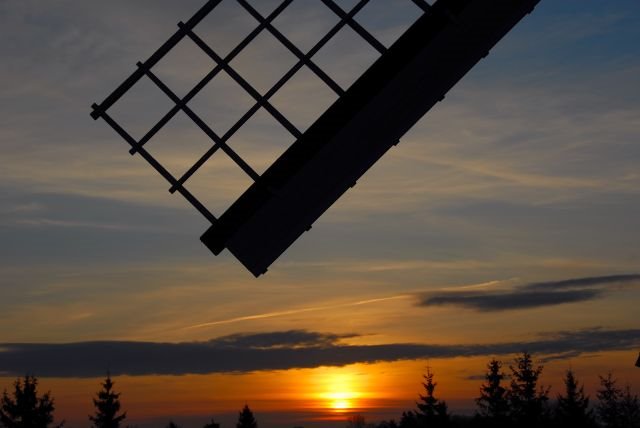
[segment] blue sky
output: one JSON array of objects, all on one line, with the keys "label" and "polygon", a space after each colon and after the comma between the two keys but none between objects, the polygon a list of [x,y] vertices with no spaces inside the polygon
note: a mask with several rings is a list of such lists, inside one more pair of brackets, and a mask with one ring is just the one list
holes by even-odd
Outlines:
[{"label": "blue sky", "polygon": [[[251,290],[310,280],[328,281],[325,297],[340,298],[336,285],[343,281],[362,283],[361,289],[375,295],[498,280],[549,280],[635,272],[638,262],[638,87],[637,5],[633,2],[544,2],[483,61],[372,170],[275,264],[271,275],[258,281],[251,280],[228,254],[214,259],[197,239],[207,224],[182,199],[166,192],[167,185],[139,158],[130,158],[123,143],[103,123],[87,120],[87,105],[103,97],[130,72],[135,61],[145,57],[173,30],[176,20],[187,18],[200,2],[164,3],[151,9],[146,2],[102,5],[67,1],[51,5],[29,2],[2,4],[7,43],[3,45],[2,75],[6,84],[2,96],[2,238],[4,313],[20,312],[20,305],[45,307],[70,304],[68,291],[80,307],[92,307],[101,299],[127,300],[127,294],[193,282],[192,274],[213,289],[231,278]],[[246,137],[237,141],[249,147],[260,137],[273,152],[282,149],[282,131],[259,120]],[[220,210],[242,190],[243,180],[232,174],[232,179],[203,190]],[[158,147],[177,140],[207,142],[179,118]],[[180,59],[165,66],[177,84],[189,81],[206,63],[175,71],[184,64]],[[6,340],[44,340],[48,333],[25,326]],[[379,35],[375,12],[381,5],[374,3],[365,19]],[[409,22],[416,10],[404,7],[397,22]],[[240,32],[239,22],[250,28],[247,17],[237,17],[233,28]],[[73,327],[57,340],[74,340]],[[296,87],[313,90],[315,83],[303,81]],[[211,111],[222,108],[213,96]],[[104,338],[120,335],[105,330]]]},{"label": "blue sky", "polygon": [[[128,155],[126,145],[105,123],[89,118],[90,104],[100,101],[175,30],[176,21],[188,19],[202,1],[23,1],[0,2],[1,61],[0,125],[0,343],[61,343],[100,340],[177,342],[202,341],[232,334],[301,330],[339,335],[356,333],[344,342],[356,345],[419,343],[467,344],[527,341],[542,332],[579,331],[597,328],[625,331],[637,342],[638,280],[603,285],[591,298],[497,313],[456,307],[420,305],[425,294],[449,292],[472,286],[489,296],[546,281],[640,273],[640,35],[640,4],[636,1],[544,0],[376,165],[274,264],[267,275],[256,280],[227,253],[215,258],[197,239],[208,226],[141,158]],[[267,115],[260,115],[231,144],[262,169],[292,141]],[[209,143],[187,120],[178,119],[148,147],[172,167],[183,168]],[[330,103],[334,96],[307,73],[273,101],[303,127]],[[222,158],[192,184],[218,214],[249,182]],[[345,86],[376,56],[353,35],[348,35],[316,59]],[[417,13],[410,2],[373,0],[361,22],[384,41],[392,40]],[[295,0],[291,15],[278,22],[297,43],[308,46],[334,17],[310,0]],[[192,104],[223,128],[249,101],[224,78]],[[122,119],[140,133],[172,105],[144,88],[115,108]],[[291,57],[283,49],[266,58],[262,50],[277,45],[266,38],[252,55],[238,57],[237,66],[262,89]],[[176,87],[186,88],[207,71],[208,60],[186,46],[158,72]],[[228,10],[202,29],[204,36],[223,50],[255,24],[228,5]],[[305,25],[292,12],[305,15]]]}]

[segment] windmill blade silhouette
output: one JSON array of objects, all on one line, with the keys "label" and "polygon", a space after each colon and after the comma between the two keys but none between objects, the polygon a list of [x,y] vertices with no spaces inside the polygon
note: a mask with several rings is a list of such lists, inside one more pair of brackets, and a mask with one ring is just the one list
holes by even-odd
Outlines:
[{"label": "windmill blade silhouette", "polygon": [[[138,65],[138,70],[99,105],[93,104],[92,118],[102,118],[131,145],[131,152],[140,154],[171,183],[170,192],[178,191],[212,223],[200,240],[216,255],[227,249],[256,277],[265,273],[270,265],[294,242],[343,194],[425,114],[470,70],[527,14],[533,10],[539,0],[438,0],[431,6],[422,0],[413,0],[424,13],[387,49],[353,18],[368,1],[362,0],[347,13],[331,0],[321,0],[341,21],[305,55],[271,23],[292,1],[285,1],[265,18],[245,0],[237,1],[260,25],[224,59],[195,34],[195,27],[221,0],[209,2],[188,21],[147,61]],[[157,131],[171,119],[165,117],[140,140],[134,140],[106,111],[128,90],[145,75],[176,104],[172,111],[183,110],[211,139],[214,145],[179,179],[170,174],[144,147]],[[193,94],[180,99],[152,72],[152,67],[184,37],[190,39],[217,63],[216,68],[193,90],[204,87],[221,69],[234,79],[257,103],[224,136],[219,136],[187,105]],[[228,155],[254,182],[218,219],[185,188],[186,181],[219,150]],[[226,142],[262,106],[297,139],[262,175],[257,174]],[[268,101],[298,69],[307,67],[338,95],[338,99],[303,133]],[[298,63],[265,94],[260,94],[230,66],[231,59],[252,41],[260,31],[268,31],[298,58]],[[381,55],[348,89],[344,90],[325,72],[313,62],[312,57],[343,26],[348,25]]]}]

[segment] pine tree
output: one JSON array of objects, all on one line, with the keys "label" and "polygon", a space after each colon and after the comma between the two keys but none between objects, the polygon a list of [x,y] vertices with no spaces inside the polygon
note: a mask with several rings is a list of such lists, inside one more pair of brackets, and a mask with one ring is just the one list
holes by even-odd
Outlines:
[{"label": "pine tree", "polygon": [[621,424],[619,406],[622,396],[622,391],[616,386],[617,380],[613,376],[611,372],[608,372],[607,377],[599,376],[601,387],[597,392],[597,397],[599,401],[596,409],[601,425],[605,428],[624,428]]},{"label": "pine tree", "polygon": [[593,411],[589,409],[589,397],[584,395],[584,387],[579,385],[572,370],[567,370],[564,380],[566,396],[558,395],[558,400],[555,412],[555,419],[558,426],[565,427],[570,427],[574,426],[587,428],[595,426],[595,419],[593,415]]},{"label": "pine tree", "polygon": [[433,381],[434,375],[428,366],[427,372],[424,376],[423,388],[424,387],[427,395],[420,395],[420,402],[416,403],[418,410],[416,414],[419,426],[432,428],[431,427],[439,428],[448,426],[449,422],[449,416],[446,402],[440,400],[435,397],[434,392],[437,385],[438,384]]},{"label": "pine tree", "polygon": [[97,393],[97,400],[95,397],[93,401],[96,411],[94,416],[89,416],[89,420],[92,421],[95,428],[119,428],[120,424],[126,417],[126,412],[118,415],[121,405],[119,399],[121,394],[113,391],[113,387],[114,383],[108,374],[105,380],[102,384],[103,389]]},{"label": "pine tree", "polygon": [[[14,384],[13,399],[5,390],[0,401],[0,426],[7,428],[47,428],[53,423],[54,401],[48,392],[39,397],[37,391],[37,377],[26,375],[23,380],[18,378]],[[64,421],[56,427],[63,427]]]},{"label": "pine tree", "polygon": [[527,352],[523,352],[522,356],[515,359],[515,366],[510,366],[511,374],[511,387],[508,396],[511,409],[511,417],[515,422],[516,426],[521,427],[529,427],[542,426],[546,418],[546,404],[548,400],[549,388],[537,387],[539,378],[543,370],[543,366],[534,367],[531,355]]},{"label": "pine tree", "polygon": [[220,424],[216,423],[214,419],[211,419],[211,421],[203,426],[203,428],[220,428]]},{"label": "pine tree", "polygon": [[479,408],[477,417],[488,423],[493,427],[506,426],[508,422],[509,410],[509,405],[507,397],[507,390],[501,384],[506,376],[501,370],[503,363],[493,358],[487,365],[487,372],[485,375],[486,382],[480,387],[480,397],[475,400]]},{"label": "pine tree", "polygon": [[248,405],[245,404],[244,408],[242,410],[239,414],[238,421],[236,425],[237,428],[256,428],[258,426],[253,414]]},{"label": "pine tree", "polygon": [[415,412],[411,411],[405,411],[404,413],[403,411],[400,421],[400,425],[399,423],[400,428],[416,428],[419,426],[418,422],[418,418]]},{"label": "pine tree", "polygon": [[176,423],[171,420],[167,426],[166,428],[180,428]]},{"label": "pine tree", "polygon": [[355,414],[350,416],[347,420],[346,428],[365,428],[366,426],[366,422],[365,417],[359,414]]},{"label": "pine tree", "polygon": [[637,395],[632,395],[629,385],[627,385],[618,405],[622,426],[629,428],[640,428],[640,401]]}]

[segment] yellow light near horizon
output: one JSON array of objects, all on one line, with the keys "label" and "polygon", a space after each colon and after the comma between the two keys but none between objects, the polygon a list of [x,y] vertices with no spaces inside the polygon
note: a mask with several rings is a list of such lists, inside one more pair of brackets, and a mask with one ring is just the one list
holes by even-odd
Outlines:
[{"label": "yellow light near horizon", "polygon": [[[116,392],[123,392],[121,399],[130,425],[149,425],[151,420],[156,421],[158,426],[173,418],[184,416],[199,418],[203,423],[222,414],[236,414],[247,402],[259,418],[264,413],[295,414],[307,414],[310,422],[329,421],[341,427],[349,414],[375,412],[383,419],[398,419],[403,411],[414,409],[417,395],[424,392],[421,383],[426,364],[433,368],[438,384],[435,395],[448,402],[453,413],[472,407],[481,382],[470,376],[482,373],[489,359],[484,356],[423,361],[405,361],[293,370],[239,374],[190,375],[178,376],[114,376]],[[585,392],[594,396],[600,387],[598,375],[613,369],[616,377],[633,387],[632,393],[640,393],[640,369],[633,366],[631,359],[638,354],[628,351],[615,351],[567,361],[559,360],[545,363],[543,377],[545,385],[553,384],[552,393],[563,391],[562,379],[570,363],[579,380],[585,384]],[[82,426],[95,409],[91,400],[104,378],[40,378],[39,386],[44,391],[51,391],[56,401],[56,420],[66,419],[69,426]],[[0,377],[0,389],[11,390],[15,377]],[[507,365],[511,361],[505,356],[503,360]]]},{"label": "yellow light near horizon", "polygon": [[352,403],[348,400],[335,400],[332,402],[330,407],[334,410],[339,411],[343,411],[348,410],[352,408]]},{"label": "yellow light near horizon", "polygon": [[358,389],[355,377],[352,373],[346,372],[341,372],[337,373],[332,373],[327,375],[323,382],[324,387],[324,391],[320,393],[320,398],[324,403],[324,407],[337,412],[343,412],[353,409],[357,404],[357,400],[361,395]]},{"label": "yellow light near horizon", "polygon": [[344,390],[344,385],[338,385],[337,387],[343,389],[338,391],[332,392],[327,395],[328,407],[333,410],[338,411],[344,411],[349,410],[353,408],[353,399],[357,396],[353,392]]}]

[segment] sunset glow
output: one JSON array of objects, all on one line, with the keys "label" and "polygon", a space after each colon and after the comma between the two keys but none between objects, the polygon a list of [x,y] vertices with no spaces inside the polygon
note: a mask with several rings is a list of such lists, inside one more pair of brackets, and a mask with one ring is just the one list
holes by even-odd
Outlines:
[{"label": "sunset glow", "polygon": [[359,406],[357,400],[361,395],[357,390],[357,386],[353,374],[349,373],[340,373],[338,374],[330,375],[326,382],[327,391],[321,394],[321,398],[325,400],[326,407],[338,412],[343,412]]},{"label": "sunset glow", "polygon": [[[238,411],[251,396],[250,406],[263,419],[286,412],[298,412],[309,420],[341,423],[350,415],[356,413],[374,415],[381,419],[398,418],[402,411],[413,408],[421,388],[425,366],[424,361],[401,361],[389,363],[358,364],[341,367],[322,367],[311,369],[260,372],[247,374],[168,376],[116,377],[116,389],[122,392],[123,405],[132,419],[153,425],[177,415],[190,415],[198,421],[205,421],[212,416],[232,423]],[[438,383],[438,395],[447,398],[450,408],[457,412],[468,412],[470,407],[463,403],[472,401],[477,396],[481,380],[476,379],[482,372],[487,362],[486,356],[477,358],[435,359],[428,361]],[[92,411],[92,399],[102,379],[45,379],[40,382],[43,390],[51,390],[57,400],[59,413],[72,426],[79,426],[86,422],[86,415]],[[630,352],[615,352],[572,361],[571,366],[578,373],[587,393],[593,396],[598,388],[598,373],[604,373],[602,367],[616,367],[617,377],[633,385],[640,383],[640,371],[628,364]],[[544,385],[553,385],[553,391],[559,392],[561,387],[559,380],[569,365],[563,361],[546,363],[543,377]],[[14,378],[0,378],[0,389],[10,388]]]},{"label": "sunset glow", "polygon": [[[235,226],[223,213],[257,178],[239,165],[230,148],[260,176],[308,129],[333,136],[333,130],[311,126],[341,96],[307,65],[314,63],[344,91],[423,14],[419,1],[318,1],[224,0],[192,31],[178,28],[209,0],[0,1],[0,81],[0,390],[12,395],[16,378],[33,373],[41,393],[50,391],[55,403],[54,425],[85,428],[96,409],[93,400],[109,372],[126,418],[120,427],[159,428],[173,422],[181,428],[201,428],[213,419],[223,428],[236,427],[240,410],[249,405],[260,428],[344,428],[348,418],[364,418],[371,427],[416,410],[427,367],[434,373],[435,393],[461,421],[474,414],[489,360],[497,358],[508,376],[517,354],[528,350],[543,368],[539,385],[550,386],[550,405],[565,391],[563,376],[572,369],[595,407],[601,376],[611,372],[619,387],[640,395],[638,306],[640,289],[640,0],[542,1],[483,58],[373,166],[316,221],[298,224],[310,227],[257,279],[227,249],[215,257],[198,239],[212,224],[179,195],[186,189],[224,223]],[[145,150],[132,150],[108,124],[90,118],[92,102],[101,103],[131,72],[150,71],[157,79],[144,75],[108,111]],[[313,153],[293,150],[284,155],[334,179],[333,155],[313,136]],[[328,7],[329,2],[346,9],[363,6],[352,20],[383,44],[378,50]],[[157,158],[183,187],[172,194],[167,183],[142,157],[144,151]],[[182,38],[172,51],[152,65],[148,59],[174,33]],[[296,69],[299,57],[270,32],[270,25],[292,41],[309,63]],[[283,12],[263,26],[241,5],[250,3],[265,18],[281,3]],[[189,37],[195,34],[228,63],[222,67]],[[443,27],[466,32],[469,21],[447,16]],[[340,24],[334,38],[307,58],[324,33]],[[281,186],[256,191],[277,206]],[[450,1],[447,14],[480,0]],[[212,130],[204,133],[185,110],[185,105]],[[285,182],[283,169],[275,168],[268,181]],[[390,103],[397,112],[410,111],[415,103]],[[292,129],[270,113],[269,104],[291,123]],[[168,97],[156,82],[165,83],[178,98]],[[253,41],[238,51],[237,44],[252,33]],[[246,87],[227,72],[229,66],[247,83]],[[369,137],[352,140],[366,150]],[[214,132],[225,144],[211,141]]]}]

